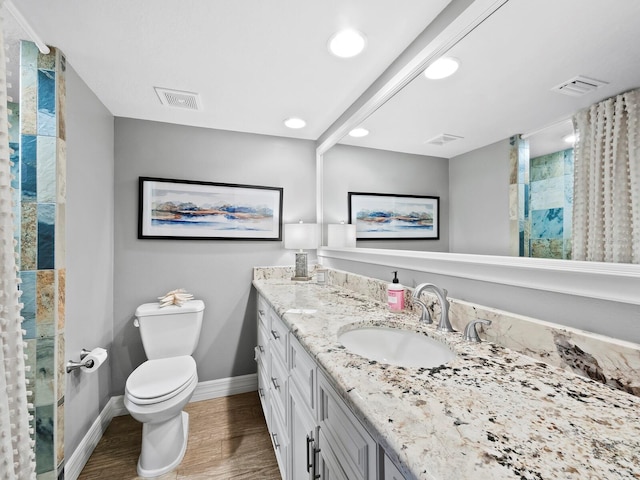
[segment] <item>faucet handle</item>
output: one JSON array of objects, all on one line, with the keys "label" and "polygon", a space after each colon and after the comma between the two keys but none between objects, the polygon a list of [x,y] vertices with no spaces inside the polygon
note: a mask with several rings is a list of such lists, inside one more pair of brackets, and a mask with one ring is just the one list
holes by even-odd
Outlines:
[{"label": "faucet handle", "polygon": [[433,323],[430,313],[425,303],[417,298],[414,298],[414,302],[420,305],[422,311],[421,316],[419,321],[422,323],[429,324]]},{"label": "faucet handle", "polygon": [[479,343],[481,340],[476,329],[476,324],[480,323],[485,325],[489,325],[492,323],[490,320],[482,319],[477,319],[469,322],[465,328],[463,336],[464,340],[472,342]]}]

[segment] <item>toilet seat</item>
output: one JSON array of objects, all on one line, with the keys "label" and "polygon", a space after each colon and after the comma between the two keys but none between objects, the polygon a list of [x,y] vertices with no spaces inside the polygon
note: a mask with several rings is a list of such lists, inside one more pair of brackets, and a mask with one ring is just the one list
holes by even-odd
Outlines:
[{"label": "toilet seat", "polygon": [[197,376],[196,361],[190,356],[180,356],[146,361],[133,371],[127,380],[125,390],[130,401],[139,405],[145,405],[157,403],[173,398],[187,388]]}]

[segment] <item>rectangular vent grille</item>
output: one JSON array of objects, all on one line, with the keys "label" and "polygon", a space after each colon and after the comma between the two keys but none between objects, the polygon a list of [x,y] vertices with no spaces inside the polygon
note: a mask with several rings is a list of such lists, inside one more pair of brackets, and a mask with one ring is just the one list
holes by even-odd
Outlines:
[{"label": "rectangular vent grille", "polygon": [[427,144],[441,146],[460,139],[465,138],[463,137],[450,134],[445,134],[443,133],[423,143]]},{"label": "rectangular vent grille", "polygon": [[190,92],[167,89],[165,88],[155,87],[156,92],[162,104],[168,106],[192,110],[201,110],[201,103],[198,94]]},{"label": "rectangular vent grille", "polygon": [[593,79],[579,75],[552,88],[552,91],[572,96],[581,96],[593,91],[600,87],[608,84],[608,82]]}]

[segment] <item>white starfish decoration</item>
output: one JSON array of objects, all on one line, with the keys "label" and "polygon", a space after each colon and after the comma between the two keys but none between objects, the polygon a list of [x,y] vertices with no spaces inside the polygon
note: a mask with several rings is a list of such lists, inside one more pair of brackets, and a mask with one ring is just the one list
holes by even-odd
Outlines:
[{"label": "white starfish decoration", "polygon": [[183,289],[177,289],[169,292],[163,296],[157,298],[160,302],[160,307],[164,307],[169,305],[173,305],[182,306],[182,304],[188,301],[193,299],[193,295],[189,294]]}]

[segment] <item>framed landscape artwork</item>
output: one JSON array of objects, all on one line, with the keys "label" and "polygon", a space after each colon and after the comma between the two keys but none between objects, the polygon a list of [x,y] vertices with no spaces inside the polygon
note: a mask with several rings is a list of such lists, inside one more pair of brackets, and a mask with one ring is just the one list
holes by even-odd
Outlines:
[{"label": "framed landscape artwork", "polygon": [[139,177],[139,188],[138,239],[211,239],[282,240],[282,208],[283,188],[270,187],[144,177]]},{"label": "framed landscape artwork", "polygon": [[356,225],[356,236],[358,240],[377,239],[399,240],[404,239],[439,239],[439,197],[429,196],[403,195],[370,193],[348,192],[349,222]]}]

